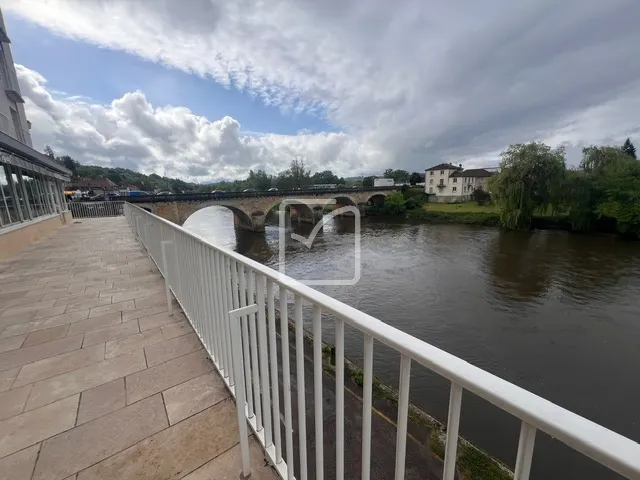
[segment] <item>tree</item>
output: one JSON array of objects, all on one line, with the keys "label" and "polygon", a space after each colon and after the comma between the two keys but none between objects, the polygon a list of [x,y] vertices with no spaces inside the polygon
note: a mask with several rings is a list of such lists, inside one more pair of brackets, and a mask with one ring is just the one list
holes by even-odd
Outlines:
[{"label": "tree", "polygon": [[340,178],[333,174],[331,170],[324,170],[326,171],[318,172],[314,173],[311,177],[312,182],[314,185],[325,184],[336,184],[340,183]]},{"label": "tree", "polygon": [[366,176],[368,177],[364,177],[362,183],[363,187],[373,187],[374,185],[374,178],[376,177],[370,176]]},{"label": "tree", "polygon": [[80,164],[68,155],[65,155],[57,158],[58,161],[62,163],[67,169],[71,171],[73,176],[77,176],[77,171]]},{"label": "tree", "polygon": [[620,148],[608,146],[592,146],[583,149],[583,157],[579,167],[585,172],[599,175],[605,170],[607,166],[621,159],[627,158],[627,155]]},{"label": "tree", "polygon": [[526,229],[530,228],[532,218],[535,211],[547,211],[550,207],[553,212],[557,211],[560,201],[566,170],[564,148],[553,149],[543,143],[535,142],[524,144],[518,144],[512,145],[502,153],[501,169],[500,173],[489,180],[489,189],[496,204],[499,208],[501,222],[504,227],[510,229]]},{"label": "tree", "polygon": [[310,171],[305,168],[304,160],[300,159],[294,159],[291,163],[290,167],[288,171],[293,183],[294,188],[301,188],[311,184]]},{"label": "tree", "polygon": [[405,170],[400,170],[386,169],[383,174],[385,178],[393,178],[395,183],[405,183],[409,182],[410,176],[409,172]]},{"label": "tree", "polygon": [[55,154],[54,153],[52,149],[49,145],[45,145],[44,150],[44,154],[49,157],[50,157],[51,160],[56,160]]},{"label": "tree", "polygon": [[403,194],[399,191],[394,191],[385,197],[384,204],[385,209],[387,213],[394,215],[403,215],[406,209],[405,204],[405,200]]},{"label": "tree", "polygon": [[424,181],[424,174],[421,174],[417,172],[412,172],[409,178],[409,183],[413,186]]},{"label": "tree", "polygon": [[490,194],[481,188],[476,188],[472,193],[472,197],[476,202],[479,206],[485,205],[486,203],[490,201],[491,197]]},{"label": "tree", "polygon": [[636,159],[636,151],[635,147],[631,142],[629,138],[627,138],[624,143],[622,147],[623,153],[624,151],[627,155]]},{"label": "tree", "polygon": [[259,191],[265,191],[272,187],[272,178],[263,170],[258,170],[257,172],[253,172],[251,169],[247,181],[251,188],[253,188]]}]

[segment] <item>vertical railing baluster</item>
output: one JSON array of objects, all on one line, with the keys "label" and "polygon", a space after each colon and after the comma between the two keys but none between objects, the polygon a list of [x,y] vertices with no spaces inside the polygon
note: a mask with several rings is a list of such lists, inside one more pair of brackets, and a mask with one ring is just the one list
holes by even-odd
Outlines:
[{"label": "vertical railing baluster", "polygon": [[214,256],[216,251],[212,248],[207,248],[205,261],[207,262],[209,275],[210,287],[211,309],[212,319],[211,338],[215,351],[216,366],[220,370],[222,370],[222,351],[220,342],[219,307],[218,293],[219,283],[215,266]]},{"label": "vertical railing baluster", "polygon": [[410,376],[411,358],[401,354],[400,374],[398,404],[397,432],[396,447],[395,474],[395,480],[404,480],[405,470],[406,447],[408,420],[409,389],[410,383]]},{"label": "vertical railing baluster", "polygon": [[306,425],[306,417],[305,394],[306,388],[304,370],[304,360],[303,311],[303,301],[302,297],[296,294],[294,298],[294,313],[295,327],[296,349],[296,379],[298,407],[298,425],[299,445],[300,467],[300,480],[307,480],[307,451],[306,446],[307,442]]},{"label": "vertical railing baluster", "polygon": [[532,426],[523,420],[521,426],[516,462],[516,466],[514,470],[514,480],[528,480],[529,478],[535,442],[536,428]]},{"label": "vertical railing baluster", "polygon": [[[254,415],[254,404],[253,391],[251,377],[249,337],[248,316],[243,316],[241,320],[241,326],[244,358],[245,372],[245,384],[247,392],[246,398],[248,403],[248,415],[251,419]],[[244,264],[240,264],[239,281],[240,306],[243,307],[247,305],[246,274]]]},{"label": "vertical railing baluster", "polygon": [[371,426],[372,404],[373,357],[373,337],[365,333],[364,338],[364,357],[363,361],[364,365],[363,382],[363,399],[362,454],[362,471],[361,476],[362,480],[370,480],[371,458]]},{"label": "vertical railing baluster", "polygon": [[263,406],[262,410],[265,439],[265,447],[270,447],[273,443],[273,439],[271,411],[271,394],[269,374],[267,333],[265,294],[265,280],[264,276],[256,273],[256,302],[258,306],[257,319],[258,325],[259,347],[259,356],[261,380],[261,387]]},{"label": "vertical railing baluster", "polygon": [[239,300],[238,275],[238,264],[235,260],[231,260],[230,266],[231,268],[232,297],[233,309],[237,309],[240,305]]},{"label": "vertical railing baluster", "polygon": [[335,367],[336,375],[336,480],[344,480],[344,321],[339,317],[335,322],[335,352],[336,363]]},{"label": "vertical railing baluster", "polygon": [[292,393],[291,388],[290,362],[289,347],[288,316],[287,289],[279,285],[280,324],[281,340],[282,344],[281,349],[283,377],[283,387],[285,418],[285,434],[286,452],[287,474],[287,480],[293,480],[294,476],[293,441],[292,409],[291,400]]},{"label": "vertical railing baluster", "polygon": [[225,294],[224,289],[224,277],[221,264],[221,258],[222,254],[216,250],[213,255],[216,280],[216,286],[218,309],[218,327],[219,329],[217,333],[221,352],[221,362],[223,377],[228,377],[228,351],[225,339],[225,331],[224,323],[226,318],[225,311],[225,303],[224,298]]},{"label": "vertical railing baluster", "polygon": [[213,362],[215,362],[217,352],[215,352],[211,341],[212,313],[211,303],[210,302],[212,293],[211,288],[207,262],[206,261],[206,252],[208,249],[206,245],[200,242],[200,248],[198,260],[201,266],[202,276],[203,304],[204,308],[203,323],[203,341],[208,351]]},{"label": "vertical railing baluster", "polygon": [[271,377],[272,405],[273,412],[274,438],[276,457],[276,464],[281,463],[282,459],[281,428],[280,430],[280,411],[279,388],[276,337],[276,327],[274,297],[274,286],[272,280],[267,280],[267,319],[269,334],[269,346]]},{"label": "vertical railing baluster", "polygon": [[[261,403],[260,374],[258,358],[256,322],[255,314],[251,314],[248,319],[250,334],[250,342],[251,358],[253,381],[254,405],[254,411],[256,418],[256,430],[261,430],[263,426]],[[253,276],[253,271],[248,267],[246,271],[248,303],[251,304],[255,302],[254,287],[255,284]]]},{"label": "vertical railing baluster", "polygon": [[321,308],[314,304],[312,314],[313,344],[314,389],[315,430],[315,447],[316,479],[321,480],[324,478],[324,461],[323,446],[324,442],[323,433],[323,393],[322,384],[323,370],[322,347]]},{"label": "vertical railing baluster", "polygon": [[[232,310],[231,280],[230,267],[230,262],[228,257],[224,254],[222,255],[223,263],[224,282],[225,290],[225,312]],[[233,367],[231,360],[232,352],[230,338],[230,332],[228,326],[225,326],[225,335],[224,335],[229,355],[228,359],[229,361],[227,365],[229,369],[228,373],[229,383],[230,387],[234,384]]]},{"label": "vertical railing baluster", "polygon": [[457,450],[462,394],[462,388],[458,385],[452,382],[451,384],[447,430],[443,476],[443,480],[454,480]]}]

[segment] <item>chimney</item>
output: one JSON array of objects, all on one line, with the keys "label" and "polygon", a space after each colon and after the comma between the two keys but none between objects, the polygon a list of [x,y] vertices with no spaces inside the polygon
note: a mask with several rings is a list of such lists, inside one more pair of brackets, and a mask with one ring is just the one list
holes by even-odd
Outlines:
[{"label": "chimney", "polygon": [[462,163],[460,163],[459,166],[459,168],[462,168]]}]

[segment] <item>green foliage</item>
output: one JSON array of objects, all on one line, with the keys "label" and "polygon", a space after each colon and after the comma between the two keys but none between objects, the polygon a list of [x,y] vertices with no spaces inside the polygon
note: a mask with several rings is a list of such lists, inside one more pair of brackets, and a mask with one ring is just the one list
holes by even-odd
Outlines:
[{"label": "green foliage", "polygon": [[486,204],[490,201],[491,197],[490,194],[481,188],[476,188],[472,193],[472,198],[476,201],[477,205],[481,206]]},{"label": "green foliage", "polygon": [[424,182],[425,178],[424,174],[421,174],[417,172],[412,172],[409,178],[409,183],[413,186],[414,186],[418,183]]},{"label": "green foliage", "polygon": [[382,175],[386,178],[393,178],[396,183],[407,183],[410,179],[410,175],[408,171],[402,170],[386,169]]},{"label": "green foliage", "polygon": [[265,170],[259,170],[255,172],[251,169],[247,181],[251,188],[260,191],[265,191],[272,187],[272,177],[266,174]]},{"label": "green foliage", "polygon": [[532,218],[535,212],[550,209],[555,212],[559,208],[566,170],[564,148],[553,149],[543,143],[535,142],[530,143],[511,145],[502,155],[501,169],[500,173],[489,180],[489,190],[492,194],[492,198],[500,210],[500,217],[502,225],[509,229],[530,229]]},{"label": "green foliage", "polygon": [[394,191],[385,197],[384,204],[384,208],[386,213],[393,215],[400,215],[404,214],[406,210],[404,197],[402,193],[398,191]]},{"label": "green foliage", "polygon": [[314,173],[311,177],[311,180],[314,185],[330,184],[334,184],[345,183],[344,178],[337,177],[331,170],[329,170]]},{"label": "green foliage", "polygon": [[627,138],[622,147],[623,152],[629,156],[635,159],[637,158],[636,155],[636,151],[635,147],[631,142],[629,138]]},{"label": "green foliage", "polygon": [[373,187],[374,183],[374,176],[367,176],[369,177],[364,177],[362,183],[364,188],[365,187]]},{"label": "green foliage", "polygon": [[595,188],[598,199],[596,210],[597,215],[616,219],[616,227],[619,233],[635,237],[640,236],[640,163],[632,157],[626,156],[609,164],[602,174],[595,178]]}]

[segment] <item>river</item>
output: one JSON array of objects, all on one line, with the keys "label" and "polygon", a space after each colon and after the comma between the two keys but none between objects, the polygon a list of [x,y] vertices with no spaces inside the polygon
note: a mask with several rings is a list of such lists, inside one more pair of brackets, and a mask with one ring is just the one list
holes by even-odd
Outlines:
[{"label": "river", "polygon": [[[317,287],[323,292],[499,376],[636,441],[640,440],[640,244],[605,236],[582,236],[553,231],[505,232],[492,228],[458,225],[435,225],[396,223],[371,217],[363,218],[361,241],[361,280],[354,286]],[[302,243],[289,244],[286,255],[287,274],[295,278],[349,278],[353,271],[354,219],[334,219],[326,226],[309,251]],[[196,212],[184,225],[219,245],[231,248],[266,265],[278,268],[279,227],[269,226],[264,234],[235,231],[231,212],[218,206]],[[520,422],[466,391],[462,402],[461,435],[514,467]],[[537,435],[531,479],[606,479],[619,477],[541,433]],[[411,401],[440,420],[446,420],[448,404],[448,383],[422,368],[414,366],[411,379]],[[399,355],[377,343],[374,348],[374,375],[393,385],[397,385]],[[347,328],[345,342],[346,356],[361,364],[362,335]],[[322,322],[325,340],[333,343],[331,321]]]}]

